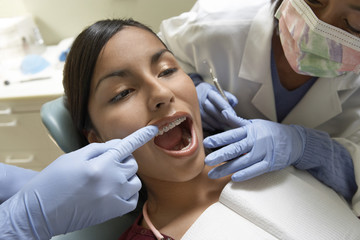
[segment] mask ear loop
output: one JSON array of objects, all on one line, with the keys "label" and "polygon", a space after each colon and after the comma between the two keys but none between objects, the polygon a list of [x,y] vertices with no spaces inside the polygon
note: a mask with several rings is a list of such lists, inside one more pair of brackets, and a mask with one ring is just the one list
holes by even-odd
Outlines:
[{"label": "mask ear loop", "polygon": [[146,222],[150,229],[158,240],[164,240],[164,238],[160,232],[155,228],[150,219],[147,213],[147,201],[146,201],[143,206],[143,214],[145,222]]}]

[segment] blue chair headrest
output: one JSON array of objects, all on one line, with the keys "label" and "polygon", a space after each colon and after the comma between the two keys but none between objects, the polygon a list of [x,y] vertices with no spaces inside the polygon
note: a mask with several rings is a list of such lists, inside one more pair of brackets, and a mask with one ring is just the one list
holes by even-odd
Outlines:
[{"label": "blue chair headrest", "polygon": [[64,103],[64,98],[63,96],[53,100],[45,103],[42,107],[40,111],[41,117],[43,123],[47,129],[50,135],[62,150],[66,153],[79,149],[83,146],[83,138],[78,132],[73,122],[69,112]]}]

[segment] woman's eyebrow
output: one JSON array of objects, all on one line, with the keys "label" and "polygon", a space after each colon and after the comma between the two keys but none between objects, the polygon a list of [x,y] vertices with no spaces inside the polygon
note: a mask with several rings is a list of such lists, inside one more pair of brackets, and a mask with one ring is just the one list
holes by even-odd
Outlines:
[{"label": "woman's eyebrow", "polygon": [[152,65],[158,62],[160,58],[163,54],[167,52],[173,55],[173,53],[168,49],[161,49],[161,50],[154,54],[151,58],[151,65]]},{"label": "woman's eyebrow", "polygon": [[100,78],[96,85],[95,90],[96,91],[101,82],[106,79],[111,77],[118,76],[120,77],[125,75],[126,73],[126,71],[124,70],[117,70],[119,71],[115,71],[108,74]]},{"label": "woman's eyebrow", "polygon": [[348,5],[350,6],[350,8],[355,10],[360,11],[360,6],[352,4]]}]

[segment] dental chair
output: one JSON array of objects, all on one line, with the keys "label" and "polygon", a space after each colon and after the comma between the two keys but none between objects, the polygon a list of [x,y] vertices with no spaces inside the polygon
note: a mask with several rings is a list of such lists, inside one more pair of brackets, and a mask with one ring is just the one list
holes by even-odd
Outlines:
[{"label": "dental chair", "polygon": [[[60,97],[43,105],[40,112],[42,121],[49,133],[51,137],[62,150],[66,153],[79,149],[82,145],[81,142],[81,138],[78,134],[74,125],[73,124],[70,114],[63,104],[63,97]],[[139,209],[120,217],[112,219],[104,223],[81,230],[53,237],[52,240],[93,240],[113,240],[118,239],[123,232],[132,224],[138,215],[140,210]]]}]

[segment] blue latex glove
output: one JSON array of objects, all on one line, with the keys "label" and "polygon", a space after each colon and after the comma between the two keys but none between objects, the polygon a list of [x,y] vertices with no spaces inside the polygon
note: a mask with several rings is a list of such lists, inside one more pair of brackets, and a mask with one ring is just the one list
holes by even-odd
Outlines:
[{"label": "blue latex glove", "polygon": [[306,137],[302,127],[294,125],[286,125],[264,120],[245,120],[232,114],[226,117],[234,122],[238,121],[240,127],[208,137],[204,141],[204,146],[208,148],[214,148],[223,147],[211,153],[205,159],[206,164],[212,166],[222,163],[225,163],[212,169],[209,173],[209,178],[219,178],[233,173],[232,181],[243,181],[268,172],[282,169],[299,161],[303,154],[305,145]]},{"label": "blue latex glove", "polygon": [[137,164],[131,153],[154,137],[159,130],[154,126],[149,126],[135,132],[122,140],[113,140],[106,143],[91,144],[83,148],[60,157],[42,171],[16,194],[0,206],[0,239],[49,239],[53,236],[70,232],[94,225],[122,215],[131,211],[136,208],[141,183],[136,175]]},{"label": "blue latex glove", "polygon": [[233,122],[226,118],[226,112],[229,112],[229,114],[236,114],[233,108],[238,102],[235,96],[228,92],[224,92],[228,99],[229,103],[225,100],[223,98],[214,86],[208,83],[204,82],[197,85],[196,88],[198,98],[200,106],[200,110],[202,121],[203,130],[212,132],[215,131],[234,128],[238,126]]},{"label": "blue latex glove", "polygon": [[16,193],[29,181],[38,174],[38,172],[28,169],[26,169],[15,166],[0,163],[0,204],[5,201]]}]

